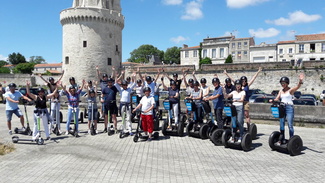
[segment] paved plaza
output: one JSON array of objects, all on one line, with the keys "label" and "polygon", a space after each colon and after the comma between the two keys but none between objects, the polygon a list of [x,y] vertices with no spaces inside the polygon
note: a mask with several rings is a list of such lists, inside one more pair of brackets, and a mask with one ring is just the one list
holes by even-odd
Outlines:
[{"label": "paved plaza", "polygon": [[[35,143],[15,144],[16,151],[0,157],[0,182],[124,182],[226,182],[325,182],[325,176],[324,172],[325,166],[325,129],[295,127],[295,133],[303,138],[304,146],[302,154],[294,157],[284,153],[273,151],[269,148],[268,141],[269,134],[279,128],[275,125],[257,124],[258,130],[258,139],[253,141],[253,148],[248,152],[216,146],[209,140],[203,140],[190,137],[165,137],[161,135],[158,141],[134,143],[132,137],[121,139],[117,135],[109,136],[105,134],[100,134],[93,136],[86,134],[87,126],[85,122],[79,126],[81,131],[79,138],[63,135],[57,137],[51,133],[52,140],[45,141],[45,145],[36,145]],[[6,124],[5,105],[0,104],[0,114],[1,118],[0,129],[0,142],[12,142]],[[13,116],[12,128],[20,126],[18,118]],[[32,114],[33,107],[28,105],[29,121],[33,121]],[[103,130],[103,123],[99,123],[99,129]],[[28,136],[18,135],[22,138],[32,138]],[[64,122],[61,129],[65,129]]]}]

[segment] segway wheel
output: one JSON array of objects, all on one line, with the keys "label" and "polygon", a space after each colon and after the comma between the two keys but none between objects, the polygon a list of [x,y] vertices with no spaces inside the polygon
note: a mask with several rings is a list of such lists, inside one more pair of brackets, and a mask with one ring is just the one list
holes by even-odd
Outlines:
[{"label": "segway wheel", "polygon": [[84,118],[86,118],[88,116],[86,108],[84,108]]},{"label": "segway wheel", "polygon": [[252,123],[250,125],[249,132],[252,138],[252,140],[258,139],[257,138],[257,128],[256,124]]},{"label": "segway wheel", "polygon": [[17,136],[13,136],[12,139],[13,144],[14,143],[18,143],[19,139],[19,137]]},{"label": "segway wheel", "polygon": [[217,129],[212,133],[211,138],[212,142],[217,146],[223,145],[222,144],[222,135],[224,130],[222,129]]},{"label": "segway wheel", "polygon": [[73,135],[76,137],[79,137],[78,132],[76,130]]},{"label": "segway wheel", "polygon": [[19,130],[17,127],[14,129],[15,134],[16,133],[17,134]]},{"label": "segway wheel", "polygon": [[166,120],[165,119],[161,128],[162,132],[162,134],[165,136],[167,136],[167,131],[168,121]]},{"label": "segway wheel", "polygon": [[119,138],[123,138],[124,137],[123,132],[122,130],[119,135]]},{"label": "segway wheel", "polygon": [[178,127],[177,132],[180,137],[183,137],[184,135],[184,122],[182,121],[180,121]]},{"label": "segway wheel", "polygon": [[159,137],[159,132],[154,132],[153,137],[154,139],[158,139]]},{"label": "segway wheel", "polygon": [[60,113],[60,123],[64,122],[63,121],[63,115],[61,111]]},{"label": "segway wheel", "polygon": [[252,138],[250,133],[246,133],[242,138],[241,146],[244,151],[249,151],[252,145]]},{"label": "segway wheel", "polygon": [[39,145],[43,145],[44,143],[44,139],[43,138],[39,138],[38,140],[37,138],[37,144]]},{"label": "segway wheel", "polygon": [[133,139],[133,140],[135,143],[138,142],[139,138],[140,137],[136,134]]},{"label": "segway wheel", "polygon": [[158,117],[157,116],[154,120],[154,129],[152,130],[157,131],[159,130],[159,121],[160,121]]},{"label": "segway wheel", "polygon": [[112,132],[110,128],[107,133],[109,137],[110,136],[114,134]]},{"label": "segway wheel", "polygon": [[191,133],[189,132],[193,129],[193,125],[195,124],[191,123],[188,123],[187,127],[186,128],[186,132],[188,136],[192,136],[190,135]]},{"label": "segway wheel", "polygon": [[280,133],[279,131],[276,131],[272,132],[270,136],[268,141],[269,143],[269,147],[273,150],[277,149],[276,148],[276,146],[274,144],[279,141]]},{"label": "segway wheel", "polygon": [[209,126],[207,124],[203,124],[205,125],[202,125],[199,131],[199,136],[200,134],[201,139],[207,139],[208,138],[208,134]]},{"label": "segway wheel", "polygon": [[84,115],[82,111],[80,114],[79,120],[80,118],[80,123],[83,123],[84,121]]},{"label": "segway wheel", "polygon": [[295,156],[300,154],[303,146],[303,142],[301,138],[299,137],[301,136],[295,135],[291,137],[288,142],[288,147],[287,147],[289,152],[291,156]]},{"label": "segway wheel", "polygon": [[228,129],[227,129],[223,132],[222,137],[222,143],[226,149],[227,148],[229,147],[228,140],[230,139],[231,135],[232,135],[230,130]]}]

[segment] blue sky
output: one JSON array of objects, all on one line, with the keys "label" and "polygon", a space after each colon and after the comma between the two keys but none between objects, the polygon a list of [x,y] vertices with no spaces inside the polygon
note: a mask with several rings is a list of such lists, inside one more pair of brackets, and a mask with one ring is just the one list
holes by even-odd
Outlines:
[{"label": "blue sky", "polygon": [[[170,47],[183,45],[196,46],[206,37],[216,37],[228,35],[231,33],[237,37],[249,37],[254,36],[256,44],[263,42],[270,43],[286,40],[293,40],[295,35],[325,33],[325,0],[306,1],[302,0],[121,0],[122,13],[125,17],[125,26],[123,32],[123,49],[122,62],[126,61],[130,57],[129,53],[143,44],[150,44],[164,51]],[[61,10],[72,7],[72,0],[0,0],[0,60],[5,60],[12,52],[20,52],[28,61],[30,56],[42,56],[49,63],[57,63],[62,61],[62,28],[58,18]]]}]

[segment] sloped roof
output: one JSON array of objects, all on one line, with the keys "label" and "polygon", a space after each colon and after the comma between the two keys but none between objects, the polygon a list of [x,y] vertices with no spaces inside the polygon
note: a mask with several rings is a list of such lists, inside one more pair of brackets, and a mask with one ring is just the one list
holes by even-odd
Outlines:
[{"label": "sloped roof", "polygon": [[182,48],[182,50],[191,49],[197,49],[201,47],[199,46],[194,46],[192,47]]},{"label": "sloped roof", "polygon": [[280,41],[276,44],[284,44],[295,43],[295,40],[291,40],[287,41]]},{"label": "sloped roof", "polygon": [[325,34],[311,34],[307,35],[297,35],[295,36],[297,41],[304,41],[319,40],[325,40]]},{"label": "sloped roof", "polygon": [[35,68],[38,67],[62,67],[62,63],[51,63],[49,64],[37,64],[34,66]]}]

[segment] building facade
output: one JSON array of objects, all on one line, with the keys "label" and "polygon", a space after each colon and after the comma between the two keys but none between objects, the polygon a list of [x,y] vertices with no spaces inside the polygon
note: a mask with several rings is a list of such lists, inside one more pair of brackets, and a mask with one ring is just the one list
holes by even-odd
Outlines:
[{"label": "building facade", "polygon": [[120,0],[74,0],[72,7],[61,11],[60,15],[60,19],[63,29],[63,54],[62,52],[64,74],[63,81],[67,82],[68,78],[73,76],[79,81],[83,79],[91,80],[97,78],[96,67],[97,65],[102,73],[110,74],[113,65],[117,68],[121,67],[122,55],[122,31],[124,27],[124,17],[121,13]]},{"label": "building facade", "polygon": [[250,62],[250,46],[254,46],[255,44],[255,42],[253,37],[245,38],[237,38],[233,37],[235,38],[231,40],[229,46],[229,52],[227,55],[228,57],[228,54],[231,54],[233,59],[233,63],[246,63]]},{"label": "building facade", "polygon": [[188,45],[184,44],[181,50],[180,55],[181,65],[195,65],[195,68],[198,69],[199,67],[199,52],[200,46],[188,47]]},{"label": "building facade", "polygon": [[277,49],[276,44],[267,44],[264,42],[263,41],[260,45],[250,46],[250,62],[255,62],[253,63],[260,62],[274,62],[278,59],[276,57],[277,55],[276,53]]}]

